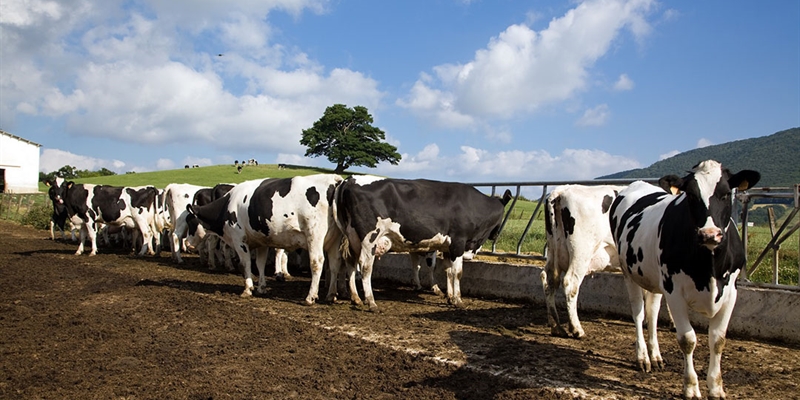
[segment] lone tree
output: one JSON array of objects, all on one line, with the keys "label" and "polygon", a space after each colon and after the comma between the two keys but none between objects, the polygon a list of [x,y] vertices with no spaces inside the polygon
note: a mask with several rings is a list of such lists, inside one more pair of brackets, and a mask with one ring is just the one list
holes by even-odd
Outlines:
[{"label": "lone tree", "polygon": [[300,143],[308,148],[304,156],[326,156],[330,162],[337,164],[334,173],[340,174],[352,166],[366,166],[370,168],[375,168],[378,162],[387,161],[394,165],[400,161],[401,157],[396,147],[384,142],[386,134],[379,128],[372,126],[373,120],[366,107],[358,106],[351,109],[340,103],[326,108],[324,115],[309,128],[302,131],[302,138]]}]

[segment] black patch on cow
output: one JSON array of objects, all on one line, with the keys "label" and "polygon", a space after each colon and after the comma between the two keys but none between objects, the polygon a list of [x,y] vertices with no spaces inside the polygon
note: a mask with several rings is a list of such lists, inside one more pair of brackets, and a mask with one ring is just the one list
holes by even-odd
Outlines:
[{"label": "black patch on cow", "polygon": [[246,195],[243,197],[242,204],[246,204],[248,196]]},{"label": "black patch on cow", "polygon": [[235,211],[231,212],[232,211],[227,211],[226,219],[229,225],[232,226],[236,225],[238,222],[237,216]]},{"label": "black patch on cow", "polygon": [[248,252],[248,247],[246,245],[242,244],[241,243],[240,247],[245,254],[249,253]]},{"label": "black patch on cow", "polygon": [[321,196],[319,192],[317,191],[316,187],[311,186],[307,189],[306,194],[306,198],[309,203],[312,207],[316,207],[319,201]]},{"label": "black patch on cow", "polygon": [[370,235],[369,242],[374,242],[381,232],[381,231],[378,227],[372,235]]},{"label": "black patch on cow", "polygon": [[292,183],[292,178],[285,178],[283,179],[266,179],[260,183],[253,193],[248,208],[248,220],[251,228],[267,237],[271,234],[268,221],[272,221],[274,204],[272,199],[277,192],[281,197],[285,197],[291,189]]},{"label": "black patch on cow", "polygon": [[605,214],[608,212],[614,200],[613,196],[606,195],[603,197],[602,206],[602,213]]},{"label": "black patch on cow", "polygon": [[125,189],[127,193],[131,199],[131,206],[141,208],[148,208],[154,205],[158,194],[156,187],[146,187],[136,190],[138,189],[127,188]]},{"label": "black patch on cow", "polygon": [[[205,228],[219,236],[223,236],[224,223],[230,218],[227,214],[228,206],[230,197],[223,197],[210,203],[203,206],[195,206],[187,205],[187,209],[190,213],[186,220],[189,225],[189,233],[196,232],[196,227],[198,223],[202,223]],[[193,214],[197,218],[192,218]]]},{"label": "black patch on cow", "polygon": [[571,216],[570,210],[565,206],[561,211],[561,218],[565,235],[566,236],[573,235],[576,221],[575,218]]},{"label": "black patch on cow", "polygon": [[226,195],[234,186],[235,185],[229,184],[216,184],[212,190],[211,202],[222,197]]},{"label": "black patch on cow", "polygon": [[637,256],[638,262],[642,262],[644,258],[643,250],[642,247],[639,247],[638,249]]},{"label": "black patch on cow", "polygon": [[184,193],[184,198],[187,198],[188,200],[189,197],[188,193]]},{"label": "black patch on cow", "polygon": [[126,209],[127,205],[120,197],[124,188],[111,186],[98,185],[93,187],[93,195],[91,201],[91,209],[99,211],[97,217],[106,222],[117,221],[121,216],[121,211]]},{"label": "black patch on cow", "polygon": [[[377,220],[389,218],[400,226],[400,231],[409,247],[440,234],[451,238],[450,247],[442,254],[452,260],[463,255],[465,251],[475,251],[490,237],[499,234],[504,214],[504,207],[501,199],[488,196],[469,185],[459,183],[424,180],[383,179],[361,186],[352,178],[347,178],[336,190],[337,218],[340,225],[355,232],[361,242],[375,231]],[[360,244],[350,240],[351,255],[357,258],[360,252]]]},{"label": "black patch on cow", "polygon": [[202,188],[197,191],[194,195],[193,199],[192,204],[199,206],[203,206],[208,204],[213,201],[212,195],[213,196],[213,188]]},{"label": "black patch on cow", "polygon": [[545,204],[545,226],[547,235],[552,236],[553,234],[553,228],[551,220],[554,216],[553,211],[551,204],[549,197]]}]

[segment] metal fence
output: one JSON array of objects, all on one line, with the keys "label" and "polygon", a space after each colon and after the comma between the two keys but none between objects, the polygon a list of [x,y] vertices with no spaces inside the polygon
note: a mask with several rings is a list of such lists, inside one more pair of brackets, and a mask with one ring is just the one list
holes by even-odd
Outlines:
[{"label": "metal fence", "polygon": [[[752,274],[769,252],[773,251],[773,278],[771,284],[753,284],[766,287],[772,286],[795,289],[798,287],[778,284],[779,256],[780,245],[786,241],[790,236],[800,228],[800,184],[789,187],[754,188],[744,192],[737,193],[735,200],[742,211],[741,217],[742,235],[746,253],[750,244],[748,238],[748,213],[753,199],[765,198],[784,199],[794,199],[793,208],[780,227],[771,229],[772,238],[754,262],[748,262],[740,278],[746,281]],[[521,247],[527,236],[534,221],[542,211],[541,207],[549,191],[560,185],[575,184],[592,186],[601,185],[627,185],[637,180],[643,180],[650,183],[657,184],[658,178],[648,179],[617,179],[574,181],[503,182],[472,183],[472,185],[485,191],[490,191],[490,195],[497,195],[507,188],[515,190],[515,194],[501,226],[501,234],[510,216],[514,213],[514,208],[524,189],[535,192],[539,189],[537,204],[522,234],[518,239],[515,252],[498,252],[494,242],[490,251],[483,251],[478,254],[546,261],[546,249],[542,248],[542,255],[530,255],[521,253]],[[800,261],[798,261],[798,281],[800,281]],[[797,246],[800,248],[800,239]],[[733,216],[738,219],[738,215]]]},{"label": "metal fence", "polygon": [[0,193],[0,218],[19,221],[30,209],[49,200],[46,193]]}]

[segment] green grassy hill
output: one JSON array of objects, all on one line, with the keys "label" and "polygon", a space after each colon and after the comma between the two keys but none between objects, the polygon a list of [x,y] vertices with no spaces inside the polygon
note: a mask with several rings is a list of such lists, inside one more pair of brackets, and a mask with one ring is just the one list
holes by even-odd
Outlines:
[{"label": "green grassy hill", "polygon": [[767,136],[730,142],[691,150],[657,162],[646,168],[624,171],[606,176],[598,177],[598,179],[620,178],[658,178],[665,175],[672,174],[682,175],[700,161],[711,159],[717,160],[734,172],[744,169],[758,170],[763,175],[757,186],[762,187],[790,186],[800,182],[800,128],[792,128]]},{"label": "green grassy hill", "polygon": [[[118,186],[137,186],[152,185],[162,189],[171,183],[185,183],[211,187],[220,183],[240,183],[248,180],[270,178],[281,178],[310,175],[321,173],[332,173],[332,170],[319,168],[286,166],[287,168],[279,170],[277,164],[261,164],[257,166],[247,166],[243,168],[241,174],[237,173],[237,168],[232,165],[219,165],[195,168],[167,170],[141,173],[135,173],[87,178],[75,179],[76,183],[100,184]],[[40,182],[40,190],[46,192],[47,188]]]}]

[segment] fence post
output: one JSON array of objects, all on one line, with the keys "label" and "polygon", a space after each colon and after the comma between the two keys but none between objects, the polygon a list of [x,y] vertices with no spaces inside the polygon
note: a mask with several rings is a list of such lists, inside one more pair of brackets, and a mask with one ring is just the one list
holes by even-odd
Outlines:
[{"label": "fence post", "polygon": [[[777,284],[779,279],[779,251],[780,245],[776,243],[773,248],[773,284]],[[769,207],[767,211],[768,211],[768,216],[771,235],[775,238],[776,231],[774,211],[773,207]]]}]

